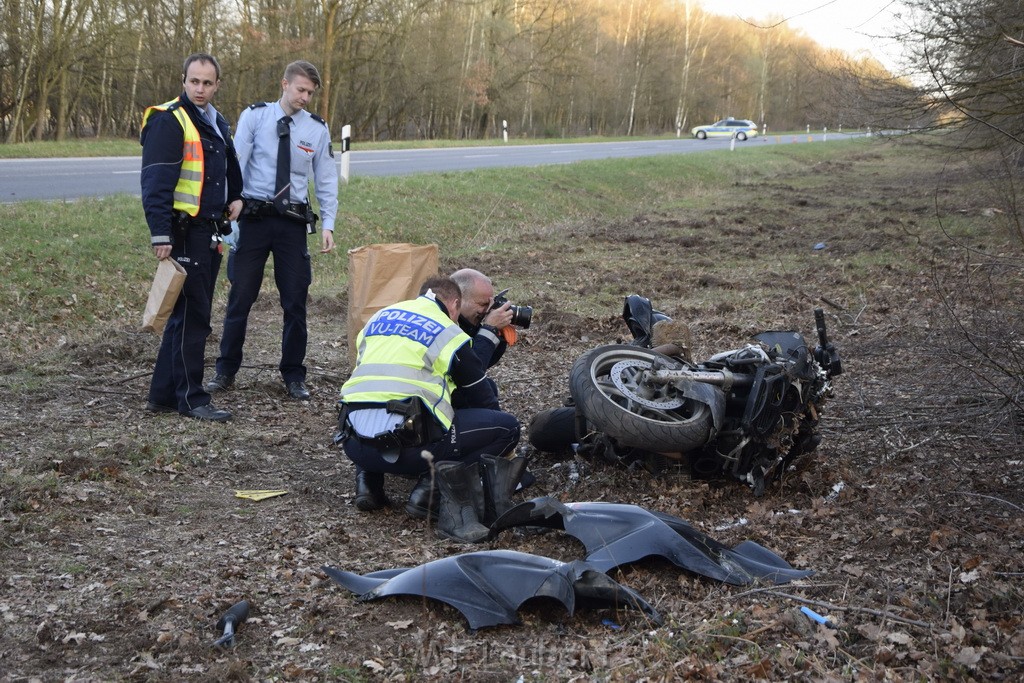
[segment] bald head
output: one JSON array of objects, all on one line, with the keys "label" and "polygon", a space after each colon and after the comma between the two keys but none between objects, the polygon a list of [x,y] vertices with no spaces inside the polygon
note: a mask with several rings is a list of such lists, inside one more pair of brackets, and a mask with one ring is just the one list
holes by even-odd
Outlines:
[{"label": "bald head", "polygon": [[493,302],[494,290],[491,280],[481,272],[470,268],[465,268],[457,271],[450,276],[458,284],[462,292],[461,315],[475,325],[479,325],[490,309]]}]

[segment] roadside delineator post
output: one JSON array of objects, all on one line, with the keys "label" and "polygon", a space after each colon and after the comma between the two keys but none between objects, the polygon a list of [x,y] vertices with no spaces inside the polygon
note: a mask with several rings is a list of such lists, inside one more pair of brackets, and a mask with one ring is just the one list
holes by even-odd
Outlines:
[{"label": "roadside delineator post", "polygon": [[730,151],[735,151],[736,135],[737,134],[733,133],[730,140]]},{"label": "roadside delineator post", "polygon": [[823,141],[826,142],[827,142],[827,135],[828,131],[827,126],[823,128]]},{"label": "roadside delineator post", "polygon": [[503,136],[503,140],[506,144],[508,141],[508,125],[507,120],[502,119]]},{"label": "roadside delineator post", "polygon": [[350,174],[350,156],[351,134],[351,125],[344,125],[342,129],[341,154],[341,164],[340,175],[342,184],[348,185]]}]

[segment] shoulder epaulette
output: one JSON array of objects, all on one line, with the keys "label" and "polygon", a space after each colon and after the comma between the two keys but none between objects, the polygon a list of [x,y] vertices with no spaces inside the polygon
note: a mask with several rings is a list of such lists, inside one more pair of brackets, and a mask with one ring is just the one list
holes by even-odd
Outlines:
[{"label": "shoulder epaulette", "polygon": [[311,118],[317,121],[326,126],[328,126],[326,122],[323,118],[318,115],[311,112],[310,113]]},{"label": "shoulder epaulette", "polygon": [[171,104],[167,107],[165,111],[173,111],[182,106],[182,100],[176,100]]},{"label": "shoulder epaulette", "polygon": [[248,109],[253,109],[258,108],[265,107],[269,104],[266,102],[259,102],[249,105]]}]

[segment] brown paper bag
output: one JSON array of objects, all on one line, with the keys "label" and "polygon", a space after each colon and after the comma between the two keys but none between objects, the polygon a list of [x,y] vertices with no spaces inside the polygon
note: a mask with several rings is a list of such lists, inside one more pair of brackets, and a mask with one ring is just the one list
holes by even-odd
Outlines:
[{"label": "brown paper bag", "polygon": [[173,257],[159,261],[143,316],[142,331],[151,332],[157,335],[161,335],[165,325],[176,303],[186,277],[186,271]]},{"label": "brown paper bag", "polygon": [[351,364],[355,365],[357,336],[372,315],[386,306],[418,296],[420,287],[424,281],[438,273],[438,248],[436,244],[420,245],[405,243],[375,244],[349,249],[349,303],[347,323],[349,358]]}]

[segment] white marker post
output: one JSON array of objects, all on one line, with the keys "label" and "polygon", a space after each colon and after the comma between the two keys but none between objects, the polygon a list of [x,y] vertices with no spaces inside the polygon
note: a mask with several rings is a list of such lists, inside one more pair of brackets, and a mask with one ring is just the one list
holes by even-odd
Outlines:
[{"label": "white marker post", "polygon": [[350,157],[351,129],[351,125],[344,125],[342,129],[341,154],[341,167],[340,174],[342,184],[348,185],[350,174]]},{"label": "white marker post", "polygon": [[508,125],[507,120],[503,119],[502,123],[503,131],[503,140],[506,144],[508,141]]},{"label": "white marker post", "polygon": [[826,142],[828,138],[827,133],[828,135],[828,130],[827,126],[823,128],[823,141]]}]

